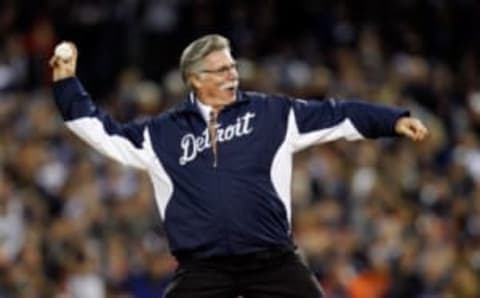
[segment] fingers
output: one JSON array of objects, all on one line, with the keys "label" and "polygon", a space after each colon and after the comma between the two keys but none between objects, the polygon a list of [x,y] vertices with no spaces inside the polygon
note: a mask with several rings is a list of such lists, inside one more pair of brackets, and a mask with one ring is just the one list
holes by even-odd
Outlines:
[{"label": "fingers", "polygon": [[61,44],[66,44],[72,51],[70,55],[63,55],[63,59],[60,52],[55,51],[49,61],[49,64],[53,71],[52,74],[54,82],[67,78],[75,76],[76,71],[76,67],[78,52],[76,47],[74,43],[66,41],[62,41],[56,48]]},{"label": "fingers", "polygon": [[421,141],[425,139],[429,134],[428,130],[424,124],[419,120],[415,118],[410,117],[406,117],[398,120],[396,127],[396,131],[400,134],[405,136],[414,141]]},{"label": "fingers", "polygon": [[411,121],[407,122],[406,129],[405,128],[406,134],[406,136],[413,140],[414,141],[420,141],[424,140],[427,136],[428,135],[428,131],[426,127],[417,119],[411,119]]},{"label": "fingers", "polygon": [[416,133],[415,136],[415,141],[420,141],[424,139],[428,136],[428,129],[424,126],[422,122],[416,119],[415,119],[416,120],[415,122],[414,129]]},{"label": "fingers", "polygon": [[57,67],[56,66],[56,57],[55,55],[51,57],[49,61],[49,64],[51,68]]},{"label": "fingers", "polygon": [[[78,52],[77,48],[74,43],[73,43],[69,41],[63,41],[58,44],[55,48],[56,49],[51,58],[49,61],[49,64],[52,68],[59,67],[73,63],[73,67],[77,60]],[[60,56],[57,52],[58,47],[63,46],[65,45],[68,46],[71,50],[72,54],[66,57],[64,57]]]},{"label": "fingers", "polygon": [[49,63],[50,67],[55,68],[60,67],[66,64],[70,61],[62,59],[61,58],[54,55],[50,58]]}]

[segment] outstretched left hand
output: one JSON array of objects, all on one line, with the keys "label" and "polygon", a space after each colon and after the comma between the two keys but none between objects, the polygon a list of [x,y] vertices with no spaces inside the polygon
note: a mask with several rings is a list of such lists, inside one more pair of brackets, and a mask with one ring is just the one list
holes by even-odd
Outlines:
[{"label": "outstretched left hand", "polygon": [[395,124],[395,131],[399,134],[405,136],[414,141],[422,141],[428,136],[429,132],[425,125],[418,119],[413,117],[400,117]]}]

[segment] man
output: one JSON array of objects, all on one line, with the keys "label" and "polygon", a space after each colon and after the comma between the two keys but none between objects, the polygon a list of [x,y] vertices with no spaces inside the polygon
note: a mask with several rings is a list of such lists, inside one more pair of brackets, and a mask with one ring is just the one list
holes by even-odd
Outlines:
[{"label": "man", "polygon": [[322,101],[309,101],[238,90],[238,73],[227,38],[217,35],[207,35],[192,42],[184,51],[181,57],[180,66],[184,80],[191,90],[185,101],[172,110],[139,124],[119,124],[96,107],[75,76],[77,54],[73,44],[74,54],[72,58],[65,60],[55,56],[51,58],[56,103],[68,127],[90,145],[119,162],[148,171],[154,187],[156,202],[163,220],[172,253],[180,263],[166,295],[167,298],[189,297],[236,297],[240,295],[247,298],[286,297],[322,297],[321,289],[313,276],[295,254],[291,231],[291,209],[290,186],[293,153],[309,146],[342,138],[350,140],[401,135],[417,141],[426,138],[427,130],[420,121],[412,117],[404,110],[357,102],[328,100]]}]

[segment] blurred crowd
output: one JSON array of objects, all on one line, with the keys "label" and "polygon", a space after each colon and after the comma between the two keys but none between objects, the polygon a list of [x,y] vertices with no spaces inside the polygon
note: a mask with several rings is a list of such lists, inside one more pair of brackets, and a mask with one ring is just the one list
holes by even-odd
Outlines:
[{"label": "blurred crowd", "polygon": [[323,285],[330,298],[479,298],[480,291],[480,31],[476,29],[480,13],[480,2],[473,0],[318,1],[314,0],[281,1],[135,0],[45,0],[39,1],[5,0],[0,3],[0,297],[160,297],[176,265],[169,253],[149,181],[145,174],[116,164],[90,149],[66,129],[53,104],[48,60],[56,43],[62,40],[71,40],[77,44],[80,53],[78,75],[97,102],[120,121],[129,121],[158,114],[181,100],[186,91],[176,67],[181,50],[190,40],[206,33],[221,33],[230,38],[239,64],[242,88],[319,100],[331,97],[352,98],[406,107],[427,124],[432,133],[427,141],[417,144],[401,139],[385,139],[352,143],[341,141],[312,148],[296,155],[293,180],[293,226],[300,251]]}]

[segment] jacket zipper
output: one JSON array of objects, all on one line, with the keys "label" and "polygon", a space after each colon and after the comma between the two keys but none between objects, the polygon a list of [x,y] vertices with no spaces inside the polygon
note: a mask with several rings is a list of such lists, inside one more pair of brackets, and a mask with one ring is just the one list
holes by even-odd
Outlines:
[{"label": "jacket zipper", "polygon": [[217,112],[216,114],[213,110],[210,112],[210,116],[208,126],[212,150],[214,160],[213,161],[213,167],[216,168],[217,166],[218,161],[217,148]]},{"label": "jacket zipper", "polygon": [[[212,110],[210,113],[210,117],[208,123],[208,128],[213,156],[213,168],[215,168],[215,171],[217,183],[217,195],[219,196],[221,191],[220,190],[220,184],[219,177],[217,169],[218,161],[218,146],[217,133],[217,129],[218,111],[217,113]],[[225,235],[225,243],[226,247],[225,248],[227,252],[231,252],[231,249],[228,230],[227,226],[228,222],[224,217],[223,231]]]}]

